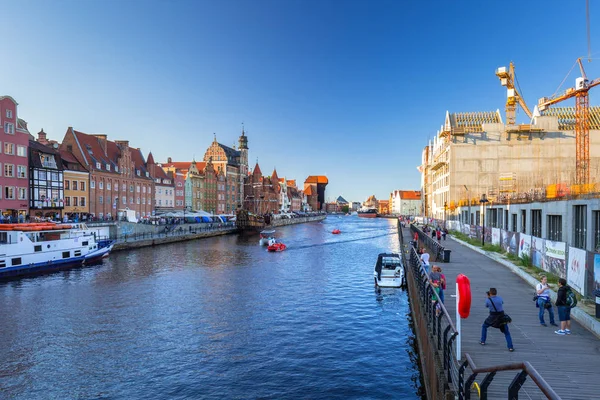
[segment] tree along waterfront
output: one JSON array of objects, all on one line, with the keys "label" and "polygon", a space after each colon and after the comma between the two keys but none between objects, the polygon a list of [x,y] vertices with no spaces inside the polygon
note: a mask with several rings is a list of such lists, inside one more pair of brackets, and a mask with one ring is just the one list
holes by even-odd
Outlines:
[{"label": "tree along waterfront", "polygon": [[[289,247],[284,253],[268,253],[258,243],[258,235],[228,235],[115,253],[99,265],[0,284],[0,332],[6,343],[0,349],[0,386],[7,398],[204,398],[309,398],[313,399],[384,398],[418,399],[419,377],[411,344],[414,339],[406,317],[409,312],[406,293],[398,289],[374,289],[373,268],[378,252],[399,251],[395,220],[343,218],[277,228],[276,236]],[[330,234],[335,227],[343,232],[339,235]]]}]

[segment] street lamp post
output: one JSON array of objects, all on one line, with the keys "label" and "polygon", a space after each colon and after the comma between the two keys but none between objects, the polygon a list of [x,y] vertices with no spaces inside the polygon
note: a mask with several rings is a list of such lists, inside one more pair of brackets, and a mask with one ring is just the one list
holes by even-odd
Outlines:
[{"label": "street lamp post", "polygon": [[485,234],[485,204],[489,202],[485,193],[481,196],[480,202],[482,205],[482,247],[484,246]]}]

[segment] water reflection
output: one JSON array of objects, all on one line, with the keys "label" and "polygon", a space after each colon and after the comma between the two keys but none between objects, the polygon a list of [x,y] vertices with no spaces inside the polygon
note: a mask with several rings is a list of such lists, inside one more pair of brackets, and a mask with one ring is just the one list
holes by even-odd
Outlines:
[{"label": "water reflection", "polygon": [[[332,221],[277,228],[278,238],[289,246],[289,252],[269,253],[258,242],[258,236],[226,236],[115,253],[99,265],[0,285],[0,332],[6,345],[0,347],[0,386],[8,398],[201,398],[205,399],[236,398],[416,398],[414,381],[417,371],[410,359],[410,331],[406,317],[408,310],[406,293],[399,289],[373,289],[373,267],[379,252],[398,252],[394,221],[362,219],[347,217]],[[331,235],[333,224],[344,232],[340,235]],[[377,371],[395,371],[395,380]]]}]

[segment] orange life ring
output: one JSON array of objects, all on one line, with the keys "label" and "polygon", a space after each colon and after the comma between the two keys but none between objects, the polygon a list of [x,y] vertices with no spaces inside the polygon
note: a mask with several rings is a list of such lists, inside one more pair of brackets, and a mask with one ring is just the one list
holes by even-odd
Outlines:
[{"label": "orange life ring", "polygon": [[471,305],[471,293],[470,282],[467,276],[463,274],[459,274],[456,279],[456,281],[458,288],[459,299],[458,310],[460,317],[465,319],[469,317]]}]

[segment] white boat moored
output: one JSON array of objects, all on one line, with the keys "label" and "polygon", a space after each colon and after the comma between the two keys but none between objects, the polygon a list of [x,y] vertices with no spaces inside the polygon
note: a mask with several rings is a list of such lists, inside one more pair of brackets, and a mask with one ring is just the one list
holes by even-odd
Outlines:
[{"label": "white boat moored", "polygon": [[400,256],[396,253],[380,253],[375,265],[374,276],[375,285],[378,287],[387,287],[398,288],[402,287],[404,275],[404,270]]}]

